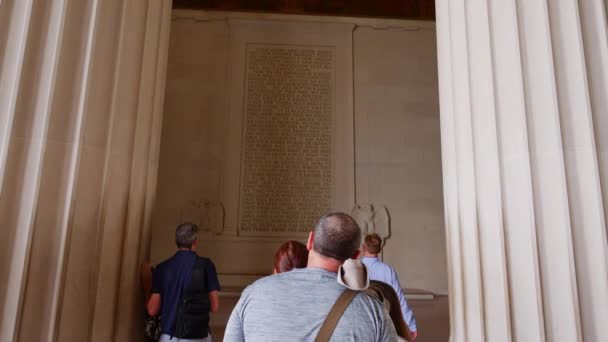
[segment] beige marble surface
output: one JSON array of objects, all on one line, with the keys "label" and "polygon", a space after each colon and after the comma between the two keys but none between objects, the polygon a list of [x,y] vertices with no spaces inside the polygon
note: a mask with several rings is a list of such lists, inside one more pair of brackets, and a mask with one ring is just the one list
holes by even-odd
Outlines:
[{"label": "beige marble surface", "polygon": [[333,46],[336,50],[336,77],[332,151],[332,170],[335,178],[332,190],[333,208],[350,212],[355,203],[372,203],[386,207],[390,218],[390,235],[384,257],[397,269],[405,285],[447,294],[445,243],[443,235],[443,212],[441,192],[440,147],[433,24],[408,21],[279,16],[193,11],[175,11],[172,26],[157,198],[152,224],[152,261],[157,262],[174,253],[173,228],[184,216],[184,206],[193,201],[220,202],[225,210],[224,228],[202,233],[200,252],[214,259],[222,280],[228,285],[242,286],[247,284],[252,276],[268,274],[274,250],[287,238],[305,240],[305,235],[241,236],[238,230],[238,204],[240,184],[245,63],[245,43],[250,42]]}]

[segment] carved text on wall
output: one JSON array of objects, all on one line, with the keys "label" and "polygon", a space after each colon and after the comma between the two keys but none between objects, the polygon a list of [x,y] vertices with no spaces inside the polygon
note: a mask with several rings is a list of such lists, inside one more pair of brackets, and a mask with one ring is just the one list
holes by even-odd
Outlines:
[{"label": "carved text on wall", "polygon": [[247,44],[241,185],[239,227],[242,234],[295,234],[308,232],[321,215],[330,209],[332,177],[331,148],[332,115],[334,106],[334,68],[335,54],[333,47],[257,44]]}]

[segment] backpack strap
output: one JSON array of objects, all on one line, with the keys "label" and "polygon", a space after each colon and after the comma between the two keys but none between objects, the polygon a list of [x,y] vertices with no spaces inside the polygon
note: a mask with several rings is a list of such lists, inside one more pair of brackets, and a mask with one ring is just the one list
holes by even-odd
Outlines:
[{"label": "backpack strap", "polygon": [[197,256],[197,259],[194,264],[192,272],[192,276],[190,282],[184,290],[186,291],[188,290],[196,292],[207,292],[207,276],[206,272],[207,266],[207,261],[204,257]]},{"label": "backpack strap", "polygon": [[336,327],[338,322],[342,316],[346,309],[354,298],[360,291],[351,290],[346,288],[338,298],[329,312],[316,337],[315,342],[325,342],[329,341]]}]

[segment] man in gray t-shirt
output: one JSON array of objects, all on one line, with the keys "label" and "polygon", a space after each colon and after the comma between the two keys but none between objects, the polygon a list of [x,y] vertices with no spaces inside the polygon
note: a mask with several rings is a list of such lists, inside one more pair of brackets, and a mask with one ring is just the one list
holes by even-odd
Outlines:
[{"label": "man in gray t-shirt", "polygon": [[[239,341],[313,341],[331,308],[345,288],[336,281],[338,268],[347,258],[356,258],[359,253],[358,248],[360,244],[360,229],[351,217],[342,213],[334,213],[324,216],[310,234],[307,246],[310,251],[307,268],[290,271],[261,279],[246,288],[231,315],[226,329],[224,341],[234,342]],[[393,324],[384,308],[383,304],[363,293],[359,293],[350,304],[339,321],[332,335],[332,341],[396,341],[397,337]]]}]

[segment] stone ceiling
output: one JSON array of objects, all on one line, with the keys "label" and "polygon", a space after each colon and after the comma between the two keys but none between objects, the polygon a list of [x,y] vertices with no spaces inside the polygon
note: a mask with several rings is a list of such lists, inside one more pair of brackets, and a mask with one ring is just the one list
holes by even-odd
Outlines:
[{"label": "stone ceiling", "polygon": [[373,17],[424,20],[435,21],[435,0],[429,0],[304,0],[179,0],[173,0],[173,8],[217,10],[222,11],[245,11],[292,14],[328,15],[339,16]]}]

